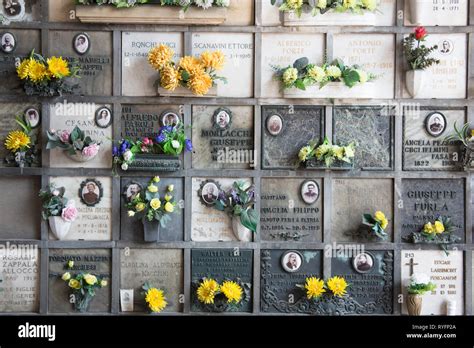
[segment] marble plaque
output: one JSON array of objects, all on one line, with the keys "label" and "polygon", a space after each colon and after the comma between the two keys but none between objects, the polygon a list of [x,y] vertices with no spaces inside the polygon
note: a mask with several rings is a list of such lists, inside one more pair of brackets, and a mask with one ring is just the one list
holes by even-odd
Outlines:
[{"label": "marble plaque", "polygon": [[3,190],[2,199],[0,199],[0,221],[2,222],[0,226],[0,239],[41,239],[41,235],[40,231],[41,225],[41,219],[40,215],[41,207],[41,202],[38,198],[38,193],[40,189],[41,181],[40,177],[33,177],[23,176],[19,177],[9,176],[2,176],[0,179],[0,184]]},{"label": "marble plaque", "polygon": [[344,277],[349,284],[347,292],[354,302],[353,306],[346,306],[347,314],[392,314],[393,310],[393,251],[363,251],[363,252],[348,256],[339,255],[331,259],[331,275]]},{"label": "marble plaque", "polygon": [[[78,210],[78,217],[71,225],[70,230],[64,240],[106,241],[111,240],[112,234],[112,179],[109,177],[51,177],[50,182],[66,189],[65,196],[70,200],[74,200],[75,205]],[[86,205],[79,195],[79,192],[86,192],[87,187],[81,188],[81,183],[90,183],[93,179],[96,183],[95,194],[100,197],[100,201],[94,206],[90,206]],[[102,187],[102,195],[97,184],[100,183]],[[54,235],[50,234],[50,239],[54,239]]]},{"label": "marble plaque", "polygon": [[[467,39],[466,34],[429,34],[424,43],[428,48],[437,44],[438,48],[430,57],[440,60],[440,64],[434,65],[424,71],[426,71],[423,83],[423,87],[417,97],[422,99],[424,98],[449,99],[466,98],[466,80],[467,66],[466,62],[467,50]],[[404,92],[404,98],[411,98],[405,87]]]},{"label": "marble plaque", "polygon": [[463,26],[468,25],[468,0],[405,0],[405,10],[404,15],[405,21],[405,25],[417,25],[421,24],[425,26]]},{"label": "marble plaque", "polygon": [[[191,252],[191,282],[198,282],[205,277],[214,279],[220,283],[226,279],[235,281],[238,277],[242,282],[252,284],[251,297],[253,289],[253,254],[252,250],[238,249],[193,249]],[[191,310],[195,312],[200,311],[196,293],[191,294],[192,301]],[[242,306],[241,311],[246,312],[250,312],[252,307],[252,299]]]},{"label": "marble plaque", "polygon": [[421,315],[447,315],[447,305],[448,301],[455,301],[455,315],[463,315],[464,311],[464,282],[463,251],[450,251],[448,257],[442,250],[401,250],[401,272],[402,292],[405,300],[402,306],[402,314],[408,314],[406,304],[407,292],[407,288],[411,274],[424,274],[428,276],[431,282],[436,285],[436,289],[432,292],[426,293],[423,297],[423,303]]},{"label": "marble plaque", "polygon": [[183,33],[155,32],[124,32],[122,35],[122,94],[125,96],[156,96],[157,90],[154,85],[159,76],[158,72],[152,68],[147,59],[149,51],[154,47],[161,44],[165,44],[172,48],[175,52],[174,59],[177,63],[183,52]]},{"label": "marble plaque", "polygon": [[211,106],[203,106],[193,105],[192,128],[192,140],[194,149],[192,157],[192,162],[193,168],[200,169],[247,169],[255,167],[257,159],[254,149],[254,132],[253,128],[254,120],[254,106],[231,106],[227,107]]},{"label": "marble plaque", "polygon": [[262,178],[261,198],[260,227],[262,240],[275,241],[321,242],[322,238],[322,214],[323,192],[323,184],[321,179],[305,178],[287,178],[283,179],[279,178]]},{"label": "marble plaque", "polygon": [[[91,301],[88,312],[93,313],[103,313],[110,312],[111,298],[111,254],[110,250],[100,249],[49,249],[49,279],[48,300],[49,312],[54,313],[76,313],[73,304],[69,303],[72,292],[68,286],[68,283],[61,279],[61,275],[65,272],[69,272],[74,275],[81,272],[86,273],[90,273],[103,278],[108,282],[107,286],[100,289],[96,289],[96,294]],[[69,260],[74,261],[74,266],[70,271],[66,265]]]},{"label": "marble plaque", "polygon": [[210,241],[236,241],[237,239],[233,233],[232,224],[232,219],[226,213],[207,206],[202,202],[202,198],[200,197],[198,192],[206,180],[212,180],[218,183],[221,189],[226,191],[230,189],[235,181],[243,181],[249,184],[251,183],[251,179],[233,178],[193,178],[192,183],[192,190],[193,194],[192,199],[191,240],[201,242]]},{"label": "marble plaque", "polygon": [[23,0],[14,2],[5,0],[0,6],[0,24],[4,25],[8,25],[15,22],[26,22],[39,21],[41,17],[41,0]]},{"label": "marble plaque", "polygon": [[146,281],[153,287],[159,288],[165,292],[165,296],[168,304],[164,312],[178,312],[182,311],[182,305],[178,296],[183,293],[183,251],[176,249],[127,249],[121,250],[120,289],[134,289],[134,311],[139,312],[148,312],[149,310],[144,299],[142,286]]},{"label": "marble plaque", "polygon": [[445,137],[454,133],[454,123],[460,129],[465,122],[466,117],[464,109],[448,109],[424,108],[420,110],[414,110],[406,109],[404,113],[403,144],[403,166],[405,170],[460,170],[462,165],[461,160],[460,146],[454,142],[446,142]]},{"label": "marble plaque", "polygon": [[[120,198],[121,210],[121,218],[120,222],[121,226],[121,239],[129,241],[140,242],[144,241],[143,223],[138,219],[128,217],[126,208],[124,205],[126,201],[126,196],[122,195]],[[172,220],[168,222],[165,228],[160,227],[159,235],[160,241],[164,242],[173,241],[182,241],[184,232],[184,219],[185,211],[181,210],[176,207],[176,212],[171,215]],[[170,185],[174,185],[174,190],[172,194],[176,202],[182,201],[184,197],[183,183],[182,179],[176,178],[169,178],[161,177],[160,181],[157,185],[159,188],[159,192],[165,192],[169,184]],[[130,178],[123,178],[121,193],[124,193],[127,186],[133,183],[138,183],[145,191],[152,176],[148,177]]]},{"label": "marble plaque", "polygon": [[97,110],[104,106],[111,109],[111,105],[99,105],[92,103],[64,103],[51,104],[50,111],[51,115],[49,128],[58,131],[66,130],[70,132],[77,126],[94,140],[101,142],[99,153],[95,158],[87,162],[77,162],[67,157],[63,150],[59,148],[50,150],[50,167],[69,168],[85,167],[86,168],[111,168],[112,164],[112,144],[110,140],[113,136],[112,125],[105,128],[98,127],[95,121],[95,115]]},{"label": "marble plaque", "polygon": [[7,312],[38,312],[39,308],[39,296],[40,292],[39,283],[40,262],[39,257],[39,250],[36,245],[27,244],[21,245],[17,244],[13,245],[8,242],[0,245],[0,313]]},{"label": "marble plaque", "polygon": [[391,34],[336,34],[333,39],[334,45],[333,57],[342,59],[346,65],[358,65],[370,73],[377,75],[377,79],[373,81],[373,86],[367,85],[358,86],[357,89],[373,88],[373,98],[394,98],[395,53],[395,36]]},{"label": "marble plaque", "polygon": [[362,214],[373,214],[377,211],[383,211],[389,221],[386,231],[388,235],[388,241],[392,240],[393,222],[393,183],[392,179],[335,179],[332,183],[332,215],[331,219],[332,227],[332,239],[338,241],[350,241],[367,242],[362,232],[366,228],[362,223]]},{"label": "marble plaque", "polygon": [[233,33],[230,35],[227,33],[193,33],[191,38],[192,42],[192,55],[199,55],[205,51],[212,51],[219,50],[223,52],[226,58],[226,62],[223,70],[218,71],[218,75],[226,77],[228,81],[226,85],[220,81],[218,83],[218,97],[226,97],[247,98],[253,96],[254,49],[254,38],[252,33]]},{"label": "marble plaque", "polygon": [[[58,31],[50,31],[49,46],[51,55],[62,56],[71,61],[76,61],[81,69],[80,78],[75,81],[79,84],[79,88],[75,93],[80,95],[101,96],[108,96],[112,95],[112,75],[113,61],[112,32],[102,31],[103,32],[93,31]],[[88,50],[81,54],[75,50],[75,44],[79,34],[85,34],[88,38]]]},{"label": "marble plaque", "polygon": [[323,34],[307,34],[299,33],[295,34],[287,33],[262,33],[261,76],[261,97],[268,97],[281,98],[283,95],[280,81],[274,79],[275,72],[272,66],[286,67],[292,65],[296,59],[303,57],[307,57],[311,63],[318,64],[322,64],[324,60],[325,44],[325,38]]},{"label": "marble plaque", "polygon": [[[286,106],[262,106],[262,128],[263,168],[275,168],[296,169],[298,166],[298,156],[299,150],[313,140],[319,142],[323,137],[323,117],[324,113],[323,108],[312,106],[297,106],[290,105]],[[275,115],[279,116],[282,121],[281,130],[278,134],[272,135],[268,129],[267,124],[270,118]]]},{"label": "marble plaque", "polygon": [[465,179],[402,179],[401,197],[397,198],[402,202],[403,206],[401,209],[401,224],[402,236],[407,236],[413,232],[420,232],[426,222],[433,222],[440,217],[451,218],[453,224],[455,228],[454,234],[460,237],[463,242],[465,234]]},{"label": "marble plaque", "polygon": [[366,169],[391,169],[393,166],[393,138],[394,110],[389,108],[377,107],[338,107],[334,108],[333,123],[333,143],[342,145],[346,145],[354,141],[357,145],[356,149],[354,162],[355,168]]},{"label": "marble plaque", "polygon": [[[307,250],[261,250],[261,311],[265,312],[284,313],[288,314],[293,313],[307,313],[308,309],[305,305],[307,302],[304,290],[300,289],[296,285],[304,285],[307,277],[315,277],[322,278],[322,264],[321,251]],[[289,257],[292,253],[296,254],[297,260],[301,259],[301,263],[297,271],[289,272],[282,267],[282,261],[285,257]]]},{"label": "marble plaque", "polygon": [[21,81],[17,76],[15,64],[19,63],[20,60],[28,57],[33,49],[37,52],[41,52],[41,34],[39,30],[28,30],[7,28],[6,30],[2,30],[2,32],[7,31],[12,34],[16,40],[16,49],[11,53],[7,54],[0,50],[0,82],[0,94],[24,94],[23,85]]}]

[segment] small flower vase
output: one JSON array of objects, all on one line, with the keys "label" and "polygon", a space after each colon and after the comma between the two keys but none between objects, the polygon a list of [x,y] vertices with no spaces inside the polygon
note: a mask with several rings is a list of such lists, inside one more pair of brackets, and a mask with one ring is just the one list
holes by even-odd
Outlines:
[{"label": "small flower vase", "polygon": [[419,316],[421,315],[422,307],[422,297],[421,295],[413,294],[408,294],[407,299],[407,306],[408,314],[412,316]]},{"label": "small flower vase", "polygon": [[82,163],[90,161],[96,157],[98,155],[96,154],[92,156],[85,156],[82,152],[78,151],[73,155],[66,151],[66,156],[73,161]]},{"label": "small flower vase", "polygon": [[147,242],[156,242],[159,240],[160,234],[160,222],[156,220],[150,221],[149,222],[146,218],[143,220],[144,234],[144,241]]},{"label": "small flower vase", "polygon": [[418,96],[423,89],[426,72],[424,70],[420,69],[415,69],[417,70],[408,70],[406,73],[406,87],[410,95],[414,98],[418,97]]},{"label": "small flower vase", "polygon": [[22,151],[20,151],[15,153],[15,161],[18,166],[18,167],[23,168],[25,167],[26,159],[26,152]]},{"label": "small flower vase", "polygon": [[60,240],[64,240],[68,233],[70,229],[71,225],[71,223],[64,220],[62,217],[58,216],[52,216],[48,218],[48,220],[51,231],[56,238]]},{"label": "small flower vase", "polygon": [[455,300],[448,300],[446,304],[447,316],[454,316],[456,315],[456,311],[457,303]]},{"label": "small flower vase", "polygon": [[252,241],[252,231],[241,224],[240,216],[233,216],[232,219],[232,224],[233,232],[236,238],[240,241],[244,242],[248,242]]},{"label": "small flower vase", "polygon": [[407,2],[409,3],[410,9],[410,22],[415,25],[421,25],[424,20],[424,4],[426,5],[427,1],[425,0],[408,0]]},{"label": "small flower vase", "polygon": [[76,311],[82,313],[86,313],[89,309],[90,303],[93,298],[93,296],[86,291],[84,295],[79,292],[75,292],[74,295],[74,306]]}]

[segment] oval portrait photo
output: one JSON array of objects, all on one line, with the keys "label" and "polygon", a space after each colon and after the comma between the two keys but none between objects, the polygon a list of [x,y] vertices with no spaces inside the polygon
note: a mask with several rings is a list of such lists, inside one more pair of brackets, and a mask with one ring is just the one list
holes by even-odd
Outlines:
[{"label": "oval portrait photo", "polygon": [[79,55],[83,55],[87,53],[89,51],[90,47],[90,40],[89,36],[85,33],[79,33],[74,37],[73,41],[73,45],[74,49]]},{"label": "oval portrait photo", "polygon": [[174,127],[180,124],[181,121],[179,115],[176,113],[172,111],[165,111],[161,116],[161,122],[163,126],[170,126]]},{"label": "oval portrait photo", "polygon": [[281,132],[283,128],[283,122],[282,118],[278,115],[277,116],[276,114],[269,117],[268,118],[266,124],[267,131],[272,135],[275,136],[281,133]]},{"label": "oval portrait photo", "polygon": [[3,32],[5,33],[0,34],[0,47],[1,51],[8,54],[13,52],[15,50],[16,46],[16,41],[15,37],[12,33],[8,32]]},{"label": "oval portrait photo", "polygon": [[95,122],[97,126],[101,128],[105,128],[109,127],[112,123],[112,112],[109,108],[105,107],[104,107],[97,109],[95,116]]},{"label": "oval portrait photo", "polygon": [[430,135],[434,137],[438,137],[442,135],[444,132],[446,128],[446,119],[444,115],[439,112],[434,112],[429,114],[426,118],[425,125],[427,131]]},{"label": "oval portrait photo", "polygon": [[93,206],[97,205],[100,201],[103,195],[102,187],[101,183],[97,180],[93,179],[89,179],[82,182],[79,191],[80,198],[83,203],[88,206]]},{"label": "oval portrait photo", "polygon": [[353,260],[353,266],[355,270],[359,273],[369,273],[372,268],[374,264],[374,260],[372,256],[368,253],[361,253],[357,255],[356,255]]},{"label": "oval portrait photo", "polygon": [[23,0],[2,0],[1,12],[0,13],[10,20],[17,20],[22,18],[25,14],[25,1]]},{"label": "oval portrait photo", "polygon": [[124,195],[127,201],[127,202],[131,202],[135,199],[139,197],[139,196],[142,191],[142,187],[139,183],[135,182],[132,182],[125,186],[124,193]]},{"label": "oval portrait photo", "polygon": [[213,116],[214,118],[214,125],[219,129],[227,129],[231,123],[231,111],[225,108],[220,108],[215,111],[215,112]]},{"label": "oval portrait photo", "polygon": [[302,256],[299,252],[295,251],[286,251],[282,256],[281,260],[281,264],[284,270],[291,273],[299,270],[302,264]]},{"label": "oval portrait photo", "polygon": [[216,183],[212,182],[206,182],[202,187],[201,193],[201,197],[204,203],[208,205],[211,205],[217,200],[219,192],[219,189]]},{"label": "oval portrait photo", "polygon": [[315,181],[311,180],[304,181],[301,187],[301,197],[306,204],[312,204],[316,202],[318,200],[319,196],[319,186]]},{"label": "oval portrait photo", "polygon": [[39,125],[41,120],[39,111],[35,108],[28,108],[25,112],[23,116],[24,120],[24,122],[30,125],[32,129],[33,128],[37,128]]}]

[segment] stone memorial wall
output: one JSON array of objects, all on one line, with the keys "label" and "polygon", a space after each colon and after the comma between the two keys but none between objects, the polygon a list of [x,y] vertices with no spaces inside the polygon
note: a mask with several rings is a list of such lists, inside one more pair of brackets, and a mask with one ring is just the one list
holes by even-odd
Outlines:
[{"label": "stone memorial wall", "polygon": [[[73,0],[13,0],[14,9],[0,2],[0,185],[5,193],[0,196],[0,313],[78,314],[68,274],[83,272],[104,281],[87,310],[95,314],[121,315],[149,313],[143,287],[146,283],[163,290],[168,303],[163,314],[191,315],[215,311],[230,315],[336,315],[408,315],[406,288],[412,274],[424,273],[437,288],[425,295],[424,315],[473,314],[473,179],[468,142],[466,153],[459,141],[445,139],[466,123],[474,129],[473,79],[474,5],[472,1],[425,0],[417,9],[409,0],[380,0],[378,10],[364,15],[330,13],[313,16],[282,12],[268,0],[230,0],[230,8],[205,10],[208,16],[193,24],[192,17],[204,10],[174,11],[175,18],[159,18],[158,12],[122,8],[120,17],[102,18],[76,6]],[[149,50],[162,43],[174,50],[171,60],[177,65],[182,57],[220,49],[226,62],[218,74],[228,80],[217,82],[217,89],[205,96],[163,94],[156,84],[161,75],[147,63]],[[275,75],[275,66],[287,67],[303,56],[316,65],[338,58],[373,74],[374,80],[352,87],[328,85],[319,90],[284,90]],[[15,68],[32,50],[45,56],[60,56],[81,68],[74,93],[51,97],[27,96]],[[140,167],[115,165],[117,140],[156,138],[165,126],[182,126],[194,149],[173,156],[174,171],[161,156],[165,170],[153,171],[154,159],[146,155],[134,157]],[[402,41],[418,25],[425,25],[429,35],[423,44],[436,47],[431,55],[440,62],[426,69],[421,90],[414,98],[408,89]],[[65,195],[78,212],[63,236],[54,231],[53,221],[41,219],[42,203],[37,193],[52,183],[65,189]],[[354,156],[349,165],[326,167],[299,164],[300,149],[309,143],[321,144],[325,139],[339,145],[355,144]],[[98,140],[99,153],[90,161],[82,161],[59,148],[50,149],[48,131],[73,133],[78,126],[86,137]],[[140,214],[135,197],[151,195],[156,185],[164,208],[172,195],[175,210],[153,241],[151,226],[131,216]],[[4,144],[10,130],[20,129],[15,117],[25,121],[31,115],[31,135],[37,139],[34,162],[19,168]],[[242,289],[242,305],[216,304],[214,310],[200,300],[198,288],[203,279],[238,282]],[[241,228],[245,214],[233,209],[236,218],[215,203],[229,191],[234,205],[236,184],[251,188],[244,198],[255,199],[256,233]],[[332,297],[322,301],[309,301],[303,286],[310,276],[327,280],[334,276],[343,277],[349,284],[346,297]],[[446,253],[437,243],[417,240],[420,231],[441,217],[452,230]],[[382,211],[387,218],[383,239],[376,238],[363,223],[362,215]],[[13,48],[8,48],[8,36],[14,39]],[[159,24],[161,19],[175,22]]]}]

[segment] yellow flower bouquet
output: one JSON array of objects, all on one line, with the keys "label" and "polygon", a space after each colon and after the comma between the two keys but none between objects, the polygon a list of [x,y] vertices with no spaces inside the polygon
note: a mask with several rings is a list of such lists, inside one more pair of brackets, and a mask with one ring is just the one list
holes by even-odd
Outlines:
[{"label": "yellow flower bouquet", "polygon": [[21,116],[16,116],[15,122],[21,127],[21,130],[13,130],[8,133],[4,143],[5,148],[10,152],[5,158],[5,162],[8,164],[14,164],[22,169],[26,165],[28,166],[39,165],[40,159],[40,149],[37,142],[37,132],[34,131],[29,123],[22,120]]},{"label": "yellow flower bouquet", "polygon": [[193,287],[196,300],[194,302],[198,307],[204,311],[214,312],[235,311],[242,307],[243,304],[248,302],[250,298],[250,289],[251,287],[249,283],[243,283],[240,279],[232,280],[226,279],[220,285],[215,279],[209,278],[204,278],[199,281],[193,283]]},{"label": "yellow flower bouquet", "polygon": [[337,276],[333,276],[325,282],[324,280],[317,277],[309,277],[305,279],[305,284],[296,284],[297,287],[304,291],[307,299],[312,301],[316,301],[333,296],[332,297],[344,298],[347,294],[347,289],[349,285],[343,277]]},{"label": "yellow flower bouquet", "polygon": [[363,14],[364,11],[376,11],[379,4],[379,0],[271,0],[271,4],[279,7],[279,10],[283,12],[295,12],[299,18],[303,12],[309,13],[313,16],[320,14],[324,14],[331,11],[342,13],[343,12],[351,12],[357,14]]},{"label": "yellow flower bouquet", "polygon": [[17,75],[24,83],[24,90],[27,95],[37,95],[45,97],[50,97],[67,93],[72,93],[77,86],[69,84],[67,81],[73,78],[79,78],[79,68],[75,65],[71,64],[65,59],[61,57],[56,57],[46,58],[41,55],[34,52],[33,50],[28,58],[21,60],[16,69]]},{"label": "yellow flower bouquet", "polygon": [[388,225],[388,220],[385,214],[381,211],[376,211],[374,215],[368,214],[363,214],[362,221],[363,225],[369,226],[374,235],[378,238],[382,240],[386,240],[388,236],[385,230]]},{"label": "yellow flower bouquet", "polygon": [[309,144],[301,148],[298,154],[299,162],[304,164],[306,168],[319,168],[323,166],[327,168],[337,169],[335,168],[345,169],[343,168],[351,169],[353,166],[353,159],[355,156],[355,150],[356,146],[354,142],[344,146],[335,145],[330,142],[329,139],[325,138],[322,144],[318,145],[318,142],[314,141],[309,142]]},{"label": "yellow flower bouquet", "polygon": [[216,84],[217,80],[221,80],[225,83],[227,82],[226,78],[217,75],[216,72],[224,68],[225,62],[225,55],[220,51],[208,52],[210,51],[203,52],[199,57],[189,56],[182,57],[177,64],[172,60],[175,53],[169,46],[162,44],[151,49],[148,55],[148,62],[160,75],[158,82],[159,86],[169,91],[174,91],[180,86],[189,89],[194,95],[201,96],[208,94],[209,90]]},{"label": "yellow flower bouquet", "polygon": [[152,286],[147,282],[141,287],[144,291],[145,301],[147,305],[152,313],[159,313],[163,311],[167,307],[168,303],[163,290],[156,288]]}]

